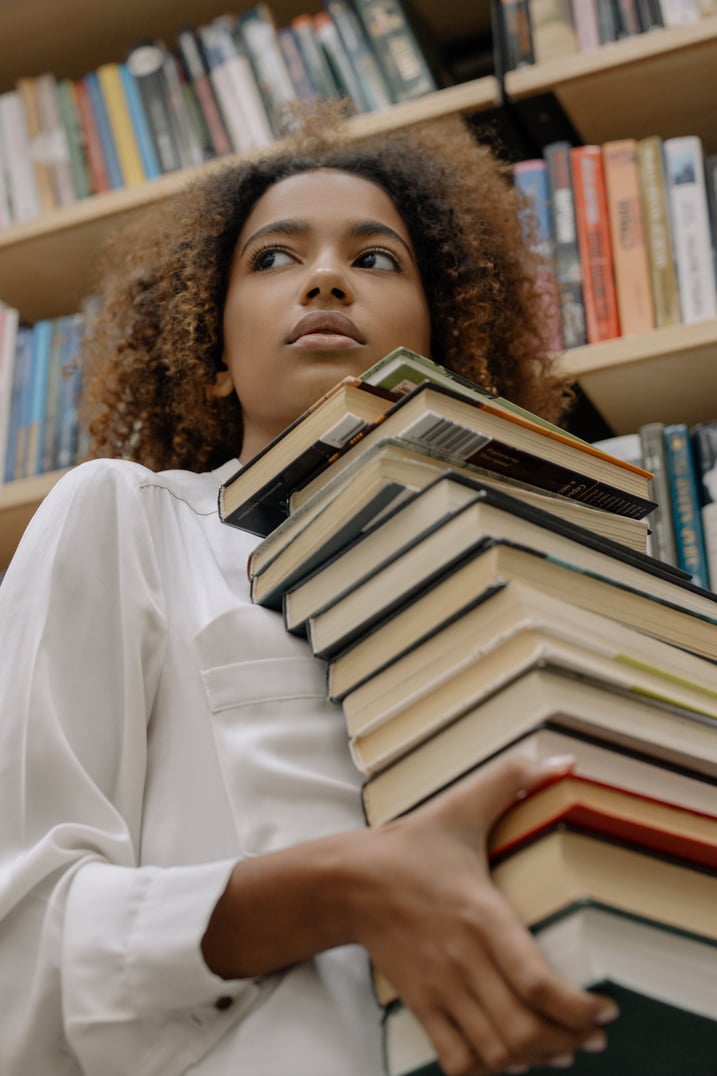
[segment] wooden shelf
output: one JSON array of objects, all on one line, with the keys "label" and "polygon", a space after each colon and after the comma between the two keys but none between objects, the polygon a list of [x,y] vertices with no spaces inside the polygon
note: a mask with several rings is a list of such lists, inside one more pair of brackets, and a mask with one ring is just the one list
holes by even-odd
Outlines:
[{"label": "wooden shelf", "polygon": [[640,425],[651,421],[695,423],[717,417],[717,320],[712,319],[694,324],[674,326],[569,351],[563,354],[558,363],[560,370],[579,382],[588,397],[618,434],[636,431]]},{"label": "wooden shelf", "polygon": [[58,471],[27,479],[17,481],[0,486],[0,569],[6,568],[14,552],[18,542],[31,517],[40,503],[64,471]]},{"label": "wooden shelf", "polygon": [[[174,195],[196,176],[210,169],[223,167],[232,159],[224,156],[200,168],[167,174],[146,183],[101,194],[44,214],[30,221],[12,225],[0,231],[0,296],[4,302],[19,309],[23,318],[30,321],[43,317],[54,317],[78,310],[83,297],[91,291],[99,249],[112,232],[122,227],[133,218]],[[359,137],[400,128],[450,115],[475,113],[499,105],[500,99],[499,84],[494,77],[488,76],[375,112],[355,116],[349,120],[349,128]]]},{"label": "wooden shelf", "polygon": [[693,24],[657,30],[621,40],[594,50],[556,59],[549,63],[521,68],[505,75],[506,96],[516,101],[549,91],[554,93],[585,142],[599,144],[612,139],[659,134],[662,138],[695,133],[702,137],[705,153],[717,152],[717,19],[717,15]]}]

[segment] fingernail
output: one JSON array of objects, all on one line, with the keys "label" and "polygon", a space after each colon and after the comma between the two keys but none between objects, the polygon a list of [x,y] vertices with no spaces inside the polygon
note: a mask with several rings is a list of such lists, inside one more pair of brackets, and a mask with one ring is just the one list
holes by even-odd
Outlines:
[{"label": "fingernail", "polygon": [[574,1054],[564,1054],[552,1058],[548,1063],[551,1067],[562,1068],[568,1068],[574,1063]]},{"label": "fingernail", "polygon": [[596,1023],[600,1025],[604,1025],[612,1022],[619,1017],[620,1013],[618,1006],[613,1004],[607,1006],[597,1014]]},{"label": "fingernail", "polygon": [[580,1047],[583,1051],[599,1053],[606,1049],[607,1043],[605,1036],[601,1033],[592,1036],[580,1044]]}]

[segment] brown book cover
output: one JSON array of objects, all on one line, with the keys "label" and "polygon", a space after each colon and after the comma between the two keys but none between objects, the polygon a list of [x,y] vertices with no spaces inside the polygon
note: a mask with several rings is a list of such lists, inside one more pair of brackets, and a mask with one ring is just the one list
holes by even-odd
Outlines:
[{"label": "brown book cover", "polygon": [[606,142],[602,147],[608,211],[619,316],[622,335],[649,331],[655,327],[649,266],[643,223],[636,139],[624,139]]}]

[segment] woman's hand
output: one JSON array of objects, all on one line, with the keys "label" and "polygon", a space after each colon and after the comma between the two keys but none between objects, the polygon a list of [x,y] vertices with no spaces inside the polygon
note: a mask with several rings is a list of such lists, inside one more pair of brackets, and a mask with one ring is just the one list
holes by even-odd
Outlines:
[{"label": "woman's hand", "polygon": [[386,827],[352,836],[351,900],[355,938],[366,947],[378,969],[393,983],[404,1003],[415,1013],[432,1041],[447,1076],[517,1071],[532,1063],[569,1065],[576,1048],[602,1049],[606,1038],[598,1026],[617,1015],[613,1003],[570,985],[551,970],[536,943],[490,878],[486,855],[487,836],[494,822],[515,800],[556,774],[570,771],[573,760],[559,759],[540,764],[518,759],[501,761],[485,768],[480,774]]}]

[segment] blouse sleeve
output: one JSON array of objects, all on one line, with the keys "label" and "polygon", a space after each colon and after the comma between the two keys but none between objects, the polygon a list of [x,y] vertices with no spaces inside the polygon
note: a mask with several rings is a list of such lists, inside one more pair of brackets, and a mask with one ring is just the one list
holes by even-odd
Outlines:
[{"label": "blouse sleeve", "polygon": [[163,662],[166,618],[156,551],[133,465],[98,461],[79,467],[56,486],[35,516],[0,587],[0,1072],[5,1076],[84,1074],[91,1076],[172,1076],[202,1057],[251,1004],[260,988],[254,981],[227,983],[212,974],[201,959],[200,942],[211,912],[228,879],[232,862],[163,869],[138,865],[149,718]]}]

